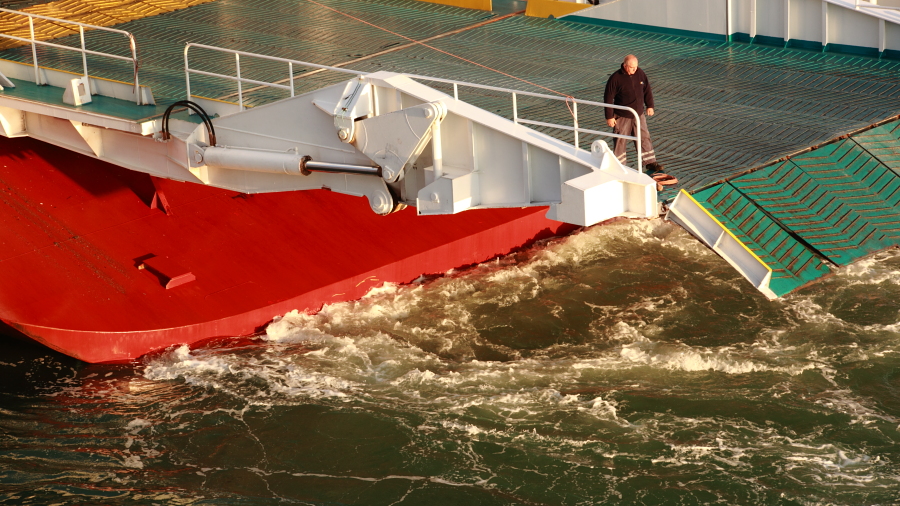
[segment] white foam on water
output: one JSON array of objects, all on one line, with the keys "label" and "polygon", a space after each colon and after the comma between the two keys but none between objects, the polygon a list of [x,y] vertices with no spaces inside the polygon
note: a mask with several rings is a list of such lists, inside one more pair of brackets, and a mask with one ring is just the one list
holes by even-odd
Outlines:
[{"label": "white foam on water", "polygon": [[129,434],[134,435],[138,433],[142,430],[153,425],[149,421],[141,419],[134,419],[126,425],[126,430]]},{"label": "white foam on water", "polygon": [[281,359],[255,358],[248,360],[237,355],[212,353],[204,350],[191,351],[185,345],[152,360],[145,368],[144,375],[147,379],[162,380],[182,379],[189,384],[225,391],[242,396],[249,394],[241,387],[259,378],[266,383],[267,390],[251,389],[250,396],[257,400],[262,400],[274,393],[292,397],[300,396],[309,398],[344,397],[358,386],[356,382],[319,371],[298,367],[287,360]]},{"label": "white foam on water", "polygon": [[186,345],[181,345],[148,364],[144,370],[144,375],[147,379],[156,380],[170,380],[185,376],[184,372],[221,374],[227,372],[231,372],[231,365],[226,358],[217,356],[199,358],[191,354],[190,348]]},{"label": "white foam on water", "polygon": [[839,390],[828,390],[818,395],[815,402],[831,411],[846,414],[852,418],[850,424],[857,424],[868,425],[879,420],[895,423],[900,423],[900,418],[895,417],[885,413],[881,410],[874,406],[872,400],[861,398],[848,389],[841,389]]},{"label": "white foam on water", "polygon": [[900,286],[900,271],[892,265],[900,256],[900,250],[894,249],[889,249],[857,261],[838,270],[836,275],[846,281],[851,285],[859,284],[876,285],[888,283]]},{"label": "white foam on water", "polygon": [[[447,437],[455,443],[483,440],[573,462],[588,458],[575,448],[613,459],[648,460],[659,466],[697,466],[745,480],[755,457],[771,458],[804,485],[854,483],[882,486],[892,465],[864,451],[821,444],[826,438],[815,430],[791,440],[783,435],[790,430],[756,423],[728,415],[689,418],[656,411],[649,400],[639,409],[622,390],[670,401],[674,391],[688,399],[732,399],[708,385],[734,385],[766,400],[788,398],[788,403],[811,406],[814,412],[848,414],[855,426],[897,421],[851,390],[838,388],[838,365],[893,350],[897,343],[853,347],[801,336],[808,329],[842,329],[846,331],[892,331],[890,325],[869,329],[840,320],[811,295],[794,295],[780,302],[758,302],[758,312],[780,316],[750,340],[720,346],[691,344],[666,325],[663,316],[679,317],[697,288],[675,286],[667,293],[631,297],[620,304],[584,302],[587,322],[572,330],[587,336],[582,344],[561,342],[539,350],[519,350],[482,339],[478,318],[487,318],[481,308],[512,307],[563,287],[592,288],[578,278],[579,269],[646,250],[663,251],[672,258],[708,259],[718,269],[722,261],[679,229],[656,219],[591,228],[564,239],[551,241],[527,253],[500,258],[460,272],[406,286],[385,284],[357,301],[325,305],[316,315],[293,311],[271,322],[257,349],[228,352],[178,348],[147,363],[143,375],[150,380],[179,379],[264,405],[277,402],[336,402],[416,414],[417,435]],[[611,449],[619,436],[629,441],[665,441],[669,451],[654,456]],[[472,350],[476,345],[502,351],[506,361],[477,360]],[[719,279],[706,272],[696,272],[696,283],[744,283],[738,278]],[[847,270],[837,276],[855,282],[876,282],[861,271]],[[680,433],[695,430],[697,441],[674,443]],[[715,312],[696,310],[690,318],[716,318]],[[548,318],[571,309],[556,303]],[[814,388],[803,383],[806,372],[813,371]],[[736,284],[731,293],[753,290],[751,286]],[[894,280],[886,273],[878,283]],[[820,389],[808,398],[805,389]],[[473,469],[482,470],[475,455]]]}]

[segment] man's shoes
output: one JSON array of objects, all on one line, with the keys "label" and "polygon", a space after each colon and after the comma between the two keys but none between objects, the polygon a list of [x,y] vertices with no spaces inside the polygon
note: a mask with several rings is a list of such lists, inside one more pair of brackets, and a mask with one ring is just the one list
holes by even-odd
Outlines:
[{"label": "man's shoes", "polygon": [[651,162],[653,163],[650,163],[645,166],[648,174],[652,174],[656,172],[662,172],[664,167],[660,164],[656,162]]}]

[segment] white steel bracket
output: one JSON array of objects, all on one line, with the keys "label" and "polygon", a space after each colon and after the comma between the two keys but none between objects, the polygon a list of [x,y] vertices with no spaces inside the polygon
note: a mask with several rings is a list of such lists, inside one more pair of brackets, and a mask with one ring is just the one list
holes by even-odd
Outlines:
[{"label": "white steel bracket", "polygon": [[355,120],[373,115],[371,88],[364,77],[360,76],[347,82],[333,113],[334,119],[334,125],[340,140],[345,143],[351,143],[355,136]]},{"label": "white steel bracket", "polygon": [[432,133],[435,125],[442,121],[447,111],[441,102],[435,102],[414,106],[355,122],[355,138],[352,144],[382,168],[382,177],[388,182],[394,182],[403,177],[404,169],[411,165],[419,156],[432,138]]}]

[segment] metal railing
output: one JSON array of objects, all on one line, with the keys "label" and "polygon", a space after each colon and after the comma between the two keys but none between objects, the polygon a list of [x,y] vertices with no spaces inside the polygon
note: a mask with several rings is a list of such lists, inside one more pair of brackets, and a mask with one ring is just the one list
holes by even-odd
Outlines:
[{"label": "metal railing", "polygon": [[[132,33],[126,31],[56,18],[7,9],[0,7],[0,12],[4,12],[27,17],[30,33],[30,38],[26,38],[0,33],[1,37],[31,44],[35,81],[38,85],[43,84],[40,74],[36,45],[41,45],[55,48],[80,52],[82,57],[82,68],[84,77],[89,78],[87,59],[87,54],[132,62],[135,93],[137,97],[137,103],[141,105],[141,95],[139,91],[139,83],[138,70],[139,66],[135,39]],[[78,26],[80,38],[80,48],[62,45],[35,39],[34,22],[35,18],[65,24]],[[84,28],[122,34],[126,36],[129,40],[130,57],[90,50],[85,48]]]},{"label": "metal railing", "polygon": [[[459,86],[511,94],[513,121],[518,124],[531,125],[570,131],[574,133],[574,147],[579,150],[579,134],[583,133],[606,137],[622,138],[636,142],[637,158],[637,172],[643,172],[640,132],[642,120],[633,108],[605,103],[522,91],[492,86],[410,74],[402,74],[410,78],[421,80],[452,84],[454,99],[459,100]],[[236,82],[238,87],[237,95],[240,110],[244,110],[243,94],[251,90],[243,90],[243,83],[255,84],[259,87],[270,87],[290,91],[290,97],[295,96],[294,79],[311,75],[310,71],[294,77],[294,66],[313,68],[318,72],[331,70],[356,75],[368,75],[369,73],[252,53],[195,43],[187,43],[184,52],[187,98],[191,99],[190,75],[194,74],[224,79]],[[578,104],[628,111],[635,119],[635,135],[626,135],[580,127],[578,117]],[[517,101],[519,95],[569,103],[573,121],[571,126],[520,118]],[[191,46],[235,55],[235,75],[221,74],[190,68],[188,55]],[[272,82],[250,79],[241,76],[241,56],[245,56],[278,62],[287,63],[287,78]]]},{"label": "metal railing", "polygon": [[[235,50],[195,43],[189,43],[185,45],[184,54],[187,100],[191,99],[191,92],[190,75],[194,74],[230,80],[237,83],[237,90],[238,103],[240,110],[244,110],[243,96],[245,92],[253,91],[260,88],[248,90],[243,90],[243,83],[255,84],[259,87],[270,87],[289,91],[291,97],[295,96],[294,81],[298,76],[294,76],[294,65],[303,67],[314,68],[320,71],[331,70],[356,75],[365,75],[365,72],[350,70],[277,57]],[[189,51],[191,47],[195,47],[235,55],[235,75],[221,74],[189,68]],[[287,64],[287,78],[272,82],[262,81],[241,77],[241,56],[263,59]],[[311,74],[303,73],[302,78]]]},{"label": "metal railing", "polygon": [[[452,80],[407,74],[403,74],[410,78],[452,84],[454,99],[459,100],[459,86],[481,89],[511,94],[513,119],[515,123],[572,131],[574,135],[574,146],[579,150],[579,133],[585,133],[595,135],[636,141],[638,167],[637,171],[642,172],[642,157],[640,133],[641,123],[640,117],[635,110],[629,107],[561,96],[556,96],[464,82]],[[634,136],[579,127],[578,110],[578,104],[628,111],[635,119],[635,132]],[[519,95],[564,102],[571,104],[570,111],[573,119],[572,126],[525,119],[519,117],[518,102],[517,98]]]}]

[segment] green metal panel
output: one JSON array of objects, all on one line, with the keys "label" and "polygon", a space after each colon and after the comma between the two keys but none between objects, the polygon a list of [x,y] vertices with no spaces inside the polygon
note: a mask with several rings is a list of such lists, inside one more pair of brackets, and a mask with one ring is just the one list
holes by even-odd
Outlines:
[{"label": "green metal panel", "polygon": [[732,180],[731,184],[752,200],[785,227],[834,263],[845,265],[866,255],[895,244],[900,237],[900,214],[897,207],[900,202],[900,177],[881,163],[852,139],[844,139],[824,146],[786,161]]},{"label": "green metal panel", "polygon": [[853,136],[853,138],[859,145],[873,156],[878,158],[883,164],[896,172],[900,173],[900,120],[896,120]]},{"label": "green metal panel", "polygon": [[17,86],[0,90],[0,96],[7,96],[91,113],[95,113],[136,122],[141,122],[162,116],[166,108],[175,100],[165,99],[152,106],[138,106],[136,103],[99,95],[93,95],[90,103],[79,106],[70,105],[63,102],[64,88],[45,85],[41,86],[36,85],[32,82],[15,79],[9,79]]},{"label": "green metal panel", "polygon": [[724,183],[696,193],[693,197],[767,265],[772,269],[772,278],[768,287],[778,296],[784,295],[810,282],[829,274],[830,270],[815,252],[805,246],[762,210],[758,205],[729,183]]}]

